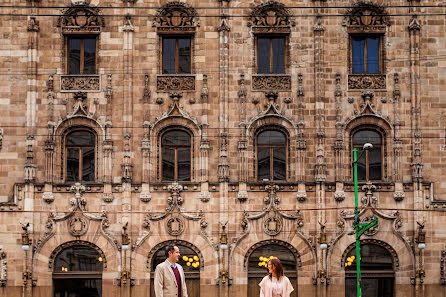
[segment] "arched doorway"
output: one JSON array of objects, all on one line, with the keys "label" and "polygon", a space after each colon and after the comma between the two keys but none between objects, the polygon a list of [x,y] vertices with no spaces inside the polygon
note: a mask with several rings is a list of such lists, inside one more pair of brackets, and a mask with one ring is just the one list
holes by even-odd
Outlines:
[{"label": "arched doorway", "polygon": [[[361,280],[361,288],[363,296],[372,297],[394,297],[394,281],[395,275],[393,258],[390,252],[384,247],[374,244],[361,244],[361,256],[360,260]],[[353,297],[357,296],[356,277],[356,258],[351,261],[351,265],[348,264],[348,258],[356,255],[356,250],[354,245],[351,245],[348,250],[343,259],[343,265],[345,268],[345,297]]]},{"label": "arched doorway", "polygon": [[256,297],[260,296],[260,289],[259,284],[263,277],[267,275],[267,269],[264,263],[266,263],[265,258],[272,256],[277,257],[282,263],[285,275],[289,278],[294,289],[290,297],[297,297],[297,268],[298,268],[296,256],[288,247],[278,244],[265,244],[254,248],[251,253],[248,251],[249,258],[248,259],[248,297]]},{"label": "arched doorway", "polygon": [[185,274],[186,284],[189,297],[200,297],[200,270],[202,266],[202,256],[198,251],[194,251],[191,245],[185,242],[181,243],[173,242],[165,242],[158,245],[154,248],[155,252],[152,257],[151,264],[150,283],[151,281],[150,290],[150,297],[155,297],[154,286],[154,276],[155,270],[157,265],[165,261],[166,259],[164,248],[168,245],[174,243],[179,249],[181,254],[180,259],[178,263],[182,266]]},{"label": "arched doorway", "polygon": [[54,261],[53,277],[54,297],[102,297],[102,273],[105,260],[104,256],[96,249],[92,247],[78,244],[73,244],[55,251],[56,255]]}]

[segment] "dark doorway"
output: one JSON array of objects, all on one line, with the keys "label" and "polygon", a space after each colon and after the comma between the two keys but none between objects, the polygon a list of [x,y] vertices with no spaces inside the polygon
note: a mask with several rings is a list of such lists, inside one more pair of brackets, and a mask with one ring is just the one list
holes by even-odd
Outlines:
[{"label": "dark doorway", "polygon": [[[200,297],[200,276],[201,260],[195,251],[188,247],[183,245],[178,244],[176,245],[179,249],[181,255],[178,263],[182,266],[185,274],[186,284],[189,297]],[[152,261],[152,265],[150,281],[151,281],[150,290],[150,297],[155,297],[154,286],[154,273],[157,265],[165,261],[166,259],[164,251],[165,246],[157,251],[154,255]]]},{"label": "dark doorway", "polygon": [[53,275],[54,297],[102,297],[102,283],[103,257],[94,249],[90,247],[79,245],[73,245],[63,250],[56,256]]},{"label": "dark doorway", "polygon": [[268,261],[261,261],[271,256],[277,257],[281,262],[283,266],[285,276],[288,277],[294,289],[290,296],[291,297],[297,297],[297,268],[295,255],[287,248],[283,246],[275,244],[260,246],[252,252],[249,258],[248,267],[248,297],[256,297],[260,296],[260,289],[259,284],[263,278],[263,277],[267,275],[267,268],[263,265],[258,264],[263,262],[264,263]]},{"label": "dark doorway", "polygon": [[[388,251],[383,247],[371,244],[365,244],[361,246],[361,258],[360,262],[361,272],[361,284],[362,296],[367,297],[394,297],[394,271],[392,257]],[[356,272],[356,258],[350,266],[346,266],[345,281],[345,297],[357,297]],[[354,248],[347,254],[347,258],[356,255],[356,249]]]}]

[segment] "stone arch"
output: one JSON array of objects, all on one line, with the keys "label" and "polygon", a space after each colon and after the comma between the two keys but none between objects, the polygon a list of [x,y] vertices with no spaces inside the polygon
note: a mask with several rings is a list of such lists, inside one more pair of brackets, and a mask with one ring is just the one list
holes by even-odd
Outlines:
[{"label": "stone arch", "polygon": [[149,270],[152,266],[153,260],[153,258],[156,252],[157,252],[162,248],[170,244],[175,244],[185,246],[191,249],[199,256],[200,262],[200,269],[201,271],[204,267],[204,259],[202,254],[200,250],[193,244],[187,241],[178,239],[173,239],[165,241],[164,241],[156,245],[152,248],[147,256],[147,262],[146,266]]},{"label": "stone arch", "polygon": [[106,257],[103,251],[96,245],[95,244],[88,241],[80,240],[72,240],[74,241],[70,241],[63,243],[54,249],[50,255],[48,261],[48,265],[49,269],[53,269],[54,261],[58,254],[65,249],[70,247],[72,246],[79,245],[89,247],[93,249],[99,253],[103,260],[103,265],[104,269],[107,268],[107,262]]},{"label": "stone arch", "polygon": [[155,152],[155,156],[156,164],[155,169],[152,173],[155,177],[151,180],[161,180],[160,172],[161,160],[161,137],[164,132],[168,130],[180,129],[186,131],[190,134],[191,138],[191,144],[192,156],[193,158],[191,164],[191,181],[194,181],[198,175],[197,170],[199,167],[199,160],[200,156],[199,151],[199,146],[201,135],[201,130],[197,123],[191,119],[180,116],[170,116],[156,122],[152,128],[151,133],[151,142],[153,145],[153,149],[151,150]]},{"label": "stone arch", "polygon": [[[356,117],[350,120],[346,125],[344,131],[344,135],[347,140],[346,145],[347,146],[346,151],[349,152],[353,151],[352,137],[355,132],[361,129],[370,129],[378,131],[382,135],[383,163],[383,180],[387,180],[392,177],[389,173],[392,169],[391,155],[393,151],[392,146],[393,142],[392,141],[392,126],[387,119],[376,115],[370,114],[364,114]],[[348,156],[349,160],[348,164],[348,169],[351,173],[353,159],[351,152],[350,154]]]},{"label": "stone arch", "polygon": [[[361,243],[377,244],[388,250],[390,254],[394,257],[395,261],[394,269],[397,282],[404,283],[410,283],[410,279],[416,266],[415,255],[410,245],[400,236],[399,236],[397,231],[392,232],[379,232],[371,238],[361,240]],[[345,268],[340,264],[344,261],[349,250],[353,248],[355,244],[354,239],[344,233],[333,245],[330,245],[326,255],[327,265],[327,272],[330,277],[344,277],[345,273]],[[392,242],[392,245],[387,243]]]},{"label": "stone arch", "polygon": [[244,257],[244,269],[247,270],[249,258],[254,251],[255,250],[260,247],[267,245],[279,245],[284,247],[288,249],[292,252],[295,257],[296,263],[298,268],[299,266],[299,269],[302,265],[300,254],[294,246],[289,243],[288,242],[276,239],[271,239],[269,240],[264,240],[252,245],[246,253]]},{"label": "stone arch", "polygon": [[[397,271],[398,270],[400,265],[398,255],[394,248],[392,246],[385,242],[377,239],[362,239],[364,240],[360,240],[361,245],[363,245],[367,244],[379,246],[387,250],[392,257],[393,265],[395,271]],[[344,251],[341,258],[341,266],[342,268],[342,263],[345,263],[348,253],[356,247],[356,242],[354,242],[349,245]]]},{"label": "stone arch", "polygon": [[64,162],[65,138],[67,134],[75,129],[85,129],[95,134],[96,140],[96,167],[95,180],[99,181],[103,174],[104,169],[102,165],[103,163],[103,142],[105,139],[105,129],[100,123],[93,119],[82,115],[78,115],[66,119],[59,123],[54,129],[53,138],[55,141],[55,159],[53,163],[55,167],[53,179],[57,182],[61,182],[64,181]]},{"label": "stone arch", "polygon": [[294,175],[295,170],[296,146],[296,142],[292,140],[296,138],[296,129],[291,120],[281,115],[276,115],[267,115],[257,118],[248,125],[247,130],[248,139],[247,150],[251,153],[247,159],[248,164],[248,179],[254,181],[256,177],[257,166],[256,161],[257,159],[256,146],[257,141],[256,136],[260,131],[268,129],[275,129],[284,133],[287,138],[287,180],[291,179]]}]

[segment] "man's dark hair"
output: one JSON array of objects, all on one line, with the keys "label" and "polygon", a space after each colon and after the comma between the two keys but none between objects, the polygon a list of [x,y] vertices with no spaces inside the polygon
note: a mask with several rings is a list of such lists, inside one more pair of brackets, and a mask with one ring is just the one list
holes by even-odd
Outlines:
[{"label": "man's dark hair", "polygon": [[165,255],[167,259],[169,256],[169,252],[173,253],[176,250],[174,249],[176,245],[174,244],[169,244],[169,245],[165,247]]}]

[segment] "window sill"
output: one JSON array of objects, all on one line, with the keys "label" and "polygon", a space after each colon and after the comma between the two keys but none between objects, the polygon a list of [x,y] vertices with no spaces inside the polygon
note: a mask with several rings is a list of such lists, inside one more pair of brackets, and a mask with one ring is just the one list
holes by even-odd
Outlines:
[{"label": "window sill", "polygon": [[386,90],[386,74],[348,74],[348,89],[351,90]]},{"label": "window sill", "polygon": [[252,77],[252,90],[255,91],[291,91],[291,76],[284,74],[253,74]]},{"label": "window sill", "polygon": [[80,92],[78,91],[87,92],[100,92],[101,88],[99,87],[101,86],[100,79],[100,75],[95,74],[91,74],[85,75],[78,74],[74,75],[60,75],[61,82],[60,84],[61,88],[60,92]]},{"label": "window sill", "polygon": [[195,79],[196,81],[195,75],[191,74],[164,74],[160,75],[157,75],[157,92],[183,91],[195,91]]}]

